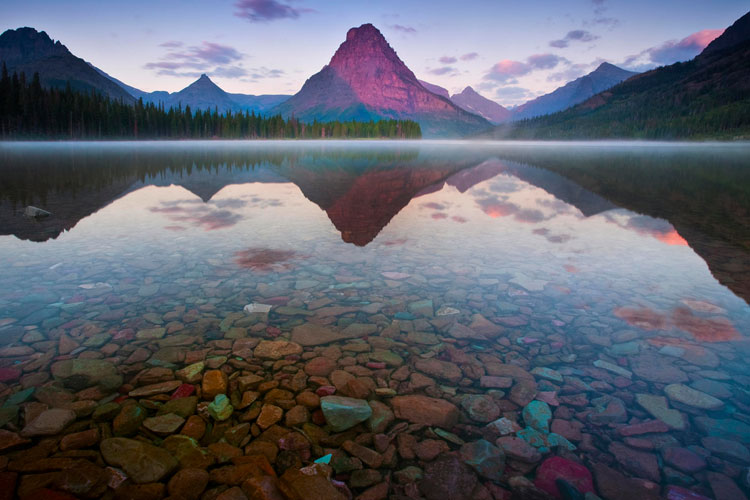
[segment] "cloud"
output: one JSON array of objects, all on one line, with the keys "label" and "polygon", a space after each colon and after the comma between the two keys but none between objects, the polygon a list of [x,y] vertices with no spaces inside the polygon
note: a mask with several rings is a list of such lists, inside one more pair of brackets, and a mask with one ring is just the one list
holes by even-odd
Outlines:
[{"label": "cloud", "polygon": [[297,19],[302,13],[315,12],[311,9],[296,8],[289,5],[275,0],[240,0],[234,4],[236,8],[235,16],[246,19],[251,22],[265,22],[283,19]]},{"label": "cloud", "polygon": [[587,73],[592,66],[593,65],[585,64],[572,64],[560,71],[551,74],[547,77],[547,81],[554,82],[569,82]]},{"label": "cloud", "polygon": [[480,55],[476,52],[469,52],[471,53],[464,54],[459,58],[463,61],[470,61],[475,59]]},{"label": "cloud", "polygon": [[546,70],[556,68],[559,64],[568,62],[566,58],[552,54],[536,54],[528,57],[525,62],[509,60],[503,60],[493,65],[483,78],[486,80],[491,80],[503,83],[514,83],[517,78],[528,74],[536,70]]},{"label": "cloud", "polygon": [[270,69],[266,67],[262,67],[258,68],[250,68],[251,73],[249,75],[250,79],[255,80],[263,79],[268,78],[279,78],[285,75],[285,71],[278,69]]},{"label": "cloud", "polygon": [[712,41],[723,33],[722,29],[716,30],[706,29],[694,33],[680,40],[670,40],[665,42],[660,45],[644,50],[638,54],[632,55],[626,58],[622,65],[628,67],[643,71],[659,65],[668,65],[680,61],[690,60],[696,56]]},{"label": "cloud", "polygon": [[201,45],[185,47],[182,42],[170,41],[159,45],[171,49],[158,61],[145,64],[143,68],[155,70],[159,75],[180,76],[198,76],[203,73],[209,73],[216,76],[227,78],[239,78],[246,75],[247,71],[238,63],[246,57],[233,47],[216,43],[203,41]]},{"label": "cloud", "polygon": [[456,73],[456,69],[450,66],[445,66],[438,68],[430,69],[427,71],[431,74],[441,76],[439,75],[454,74]]},{"label": "cloud", "polygon": [[455,57],[447,56],[443,56],[439,58],[439,62],[443,64],[452,64],[457,62],[457,58]]},{"label": "cloud", "polygon": [[417,30],[414,28],[410,26],[406,26],[398,24],[394,24],[389,26],[392,30],[399,31],[406,34],[416,34]]},{"label": "cloud", "polygon": [[575,41],[584,42],[589,42],[594,41],[600,38],[599,36],[593,34],[588,31],[584,30],[574,30],[568,32],[564,38],[556,40],[550,41],[549,44],[552,47],[559,48],[563,48],[568,47],[570,43]]}]

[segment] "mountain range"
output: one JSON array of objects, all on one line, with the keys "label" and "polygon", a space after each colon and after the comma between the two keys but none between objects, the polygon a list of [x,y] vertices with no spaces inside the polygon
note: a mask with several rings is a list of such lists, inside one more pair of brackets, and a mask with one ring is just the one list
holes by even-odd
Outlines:
[{"label": "mountain range", "polygon": [[559,139],[624,138],[672,139],[681,138],[718,138],[733,139],[750,137],[750,13],[747,13],[715,39],[695,59],[658,68],[632,77],[612,88],[596,94],[578,105],[557,113],[497,128],[490,135],[495,138]]},{"label": "mountain range", "polygon": [[467,87],[460,93],[452,95],[446,89],[417,78],[398,56],[377,28],[370,24],[351,29],[329,63],[308,79],[296,95],[255,95],[226,93],[205,74],[179,92],[145,92],[116,79],[74,55],[61,42],[55,42],[45,33],[26,27],[0,34],[0,59],[11,72],[39,73],[43,85],[51,87],[71,86],[75,90],[96,91],[116,99],[161,103],[167,108],[176,106],[224,111],[253,111],[267,115],[278,114],[306,121],[408,119],[420,122],[424,137],[444,137],[474,135],[498,138],[692,137],[709,136],[735,137],[750,130],[748,43],[750,37],[750,12],[740,19],[715,40],[694,60],[637,74],[604,62],[592,72],[513,109],[508,109]]}]

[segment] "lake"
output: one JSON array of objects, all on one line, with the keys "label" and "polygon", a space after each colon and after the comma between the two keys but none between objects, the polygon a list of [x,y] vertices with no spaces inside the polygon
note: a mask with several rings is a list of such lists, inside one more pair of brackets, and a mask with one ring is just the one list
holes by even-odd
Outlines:
[{"label": "lake", "polygon": [[[295,470],[319,458],[332,467],[336,495],[369,493],[366,498],[511,498],[582,498],[587,491],[605,498],[731,498],[748,488],[750,457],[750,144],[407,142],[210,142],[0,143],[0,423],[0,470],[21,494],[33,485],[96,498],[123,481],[166,484],[174,469],[211,469],[206,498],[215,498],[241,483],[225,476],[261,459],[289,477],[281,488],[310,488]],[[62,471],[88,470],[85,488]],[[47,217],[23,216],[28,205],[51,212]],[[97,466],[100,451],[108,463],[119,460],[119,470]],[[144,453],[153,460],[149,473],[136,465]]]}]

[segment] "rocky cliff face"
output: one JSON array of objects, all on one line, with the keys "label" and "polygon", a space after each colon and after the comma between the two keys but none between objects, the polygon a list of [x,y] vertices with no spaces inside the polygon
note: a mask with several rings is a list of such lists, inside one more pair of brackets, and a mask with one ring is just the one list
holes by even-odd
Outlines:
[{"label": "rocky cliff face", "polygon": [[486,120],[461,109],[447,99],[425,89],[410,69],[402,62],[377,28],[369,23],[349,30],[345,41],[336,52],[327,66],[307,80],[300,92],[274,110],[288,116],[293,115],[304,120],[343,120],[356,119],[363,120],[385,118],[412,119],[421,123],[425,136],[458,135],[480,131],[488,127]]}]

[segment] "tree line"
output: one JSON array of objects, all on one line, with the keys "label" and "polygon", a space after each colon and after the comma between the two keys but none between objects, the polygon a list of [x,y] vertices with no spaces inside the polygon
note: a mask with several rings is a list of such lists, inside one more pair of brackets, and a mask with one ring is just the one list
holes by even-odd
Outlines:
[{"label": "tree line", "polygon": [[29,82],[24,73],[9,75],[4,63],[0,85],[0,139],[132,139],[276,139],[369,138],[414,139],[422,137],[419,123],[410,120],[348,121],[337,121],[304,123],[294,118],[284,119],[281,115],[265,116],[251,112],[239,112],[211,110],[191,110],[190,106],[165,109],[163,104],[146,103],[139,99],[134,105],[110,98],[94,91],[88,93],[73,91],[69,84],[64,88],[43,88],[37,72]]}]

